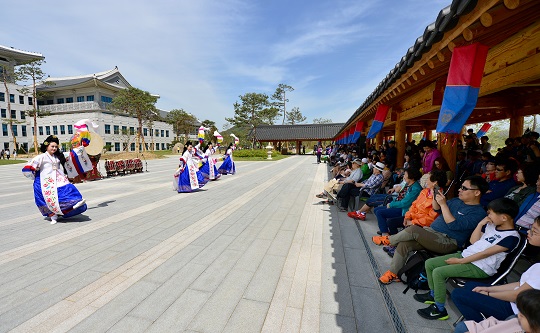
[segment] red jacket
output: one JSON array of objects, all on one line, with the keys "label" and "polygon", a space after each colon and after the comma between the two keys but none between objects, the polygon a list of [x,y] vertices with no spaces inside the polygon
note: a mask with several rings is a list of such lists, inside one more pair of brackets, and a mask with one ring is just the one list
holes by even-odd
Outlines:
[{"label": "red jacket", "polygon": [[425,188],[421,191],[417,198],[412,204],[410,208],[405,215],[405,219],[411,220],[413,224],[415,224],[423,227],[427,227],[431,225],[431,224],[439,214],[434,211],[432,207],[433,195],[433,190]]}]

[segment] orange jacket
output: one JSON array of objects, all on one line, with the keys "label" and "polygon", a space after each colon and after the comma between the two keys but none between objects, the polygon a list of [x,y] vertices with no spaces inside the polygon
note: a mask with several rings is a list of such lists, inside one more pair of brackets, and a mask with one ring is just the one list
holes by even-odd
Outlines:
[{"label": "orange jacket", "polygon": [[412,204],[410,208],[405,215],[405,219],[411,220],[413,224],[418,225],[423,227],[427,227],[431,225],[431,224],[439,214],[434,211],[432,207],[433,195],[432,190],[426,188],[422,190],[416,200]]}]

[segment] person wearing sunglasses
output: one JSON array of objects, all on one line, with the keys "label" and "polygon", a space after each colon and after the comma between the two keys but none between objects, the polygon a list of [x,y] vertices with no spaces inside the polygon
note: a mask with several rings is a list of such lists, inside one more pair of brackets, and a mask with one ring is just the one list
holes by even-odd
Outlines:
[{"label": "person wearing sunglasses", "polygon": [[469,238],[479,222],[487,216],[486,212],[480,204],[480,198],[488,189],[488,184],[481,176],[471,176],[466,178],[459,190],[459,197],[447,200],[441,189],[436,195],[432,203],[433,208],[439,215],[430,226],[425,228],[417,225],[413,225],[394,235],[388,237],[389,245],[397,246],[389,270],[379,278],[380,283],[387,284],[400,280],[396,273],[403,267],[409,254],[413,251],[424,249],[441,255],[453,253],[463,248],[465,243]]},{"label": "person wearing sunglasses", "polygon": [[481,198],[480,202],[483,207],[487,207],[488,204],[493,200],[505,196],[510,189],[516,185],[516,183],[514,180],[514,175],[518,168],[517,162],[513,159],[508,159],[504,160],[498,160],[496,163],[495,176],[495,180],[489,182],[489,189]]}]

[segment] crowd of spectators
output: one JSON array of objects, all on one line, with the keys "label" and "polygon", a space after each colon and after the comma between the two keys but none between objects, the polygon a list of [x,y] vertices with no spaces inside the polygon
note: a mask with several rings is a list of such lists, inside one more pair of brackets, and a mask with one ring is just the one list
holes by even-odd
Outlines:
[{"label": "crowd of spectators", "polygon": [[[359,197],[361,204],[358,209],[348,212],[349,217],[364,221],[376,220],[379,227],[378,235],[372,236],[372,241],[383,248],[392,258],[390,267],[379,279],[380,283],[387,284],[400,280],[397,274],[413,251],[424,249],[437,257],[426,262],[430,292],[415,295],[415,300],[430,304],[427,308],[418,310],[419,315],[428,319],[447,319],[448,315],[444,306],[446,299],[446,278],[450,276],[482,278],[495,274],[506,255],[514,250],[519,242],[519,236],[529,239],[528,253],[537,254],[540,243],[540,146],[538,133],[529,131],[520,138],[508,138],[495,154],[487,136],[478,139],[470,128],[459,143],[454,174],[434,142],[423,139],[417,146],[416,141],[406,142],[405,151],[398,151],[392,140],[380,147],[348,145],[326,147],[322,152],[333,166],[332,179],[318,196],[322,198],[334,197],[340,211],[348,211],[352,197]],[[499,287],[469,286],[452,294],[459,309],[469,322],[459,324],[456,332],[464,332],[471,329],[482,331],[473,323],[481,320],[480,312],[485,316],[493,315],[497,320],[477,325],[483,326],[502,325],[509,316],[516,316],[519,312],[515,304],[521,292],[529,289],[540,290],[540,262],[529,268],[522,283]],[[504,303],[505,311],[472,310],[465,297],[486,301],[482,297],[494,297]],[[397,165],[399,153],[404,155],[404,165]],[[366,218],[369,211],[374,212],[374,218]]]}]

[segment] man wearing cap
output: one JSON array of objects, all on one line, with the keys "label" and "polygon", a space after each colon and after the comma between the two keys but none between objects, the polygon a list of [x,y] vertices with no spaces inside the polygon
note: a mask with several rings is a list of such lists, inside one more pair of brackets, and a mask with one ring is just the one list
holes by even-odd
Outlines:
[{"label": "man wearing cap", "polygon": [[337,195],[341,200],[341,205],[339,208],[340,211],[347,211],[349,201],[352,196],[356,196],[369,197],[374,194],[381,185],[383,181],[382,171],[384,170],[385,166],[383,162],[377,162],[374,166],[373,170],[373,174],[364,182],[358,182],[345,184],[342,188]]},{"label": "man wearing cap", "polygon": [[324,191],[321,193],[315,196],[319,198],[323,198],[327,197],[327,194],[335,190],[338,191],[339,186],[345,184],[353,184],[358,181],[362,178],[362,171],[360,168],[361,162],[358,158],[352,161],[352,170],[349,176],[345,178],[339,179],[334,178],[329,181],[324,187]]}]

